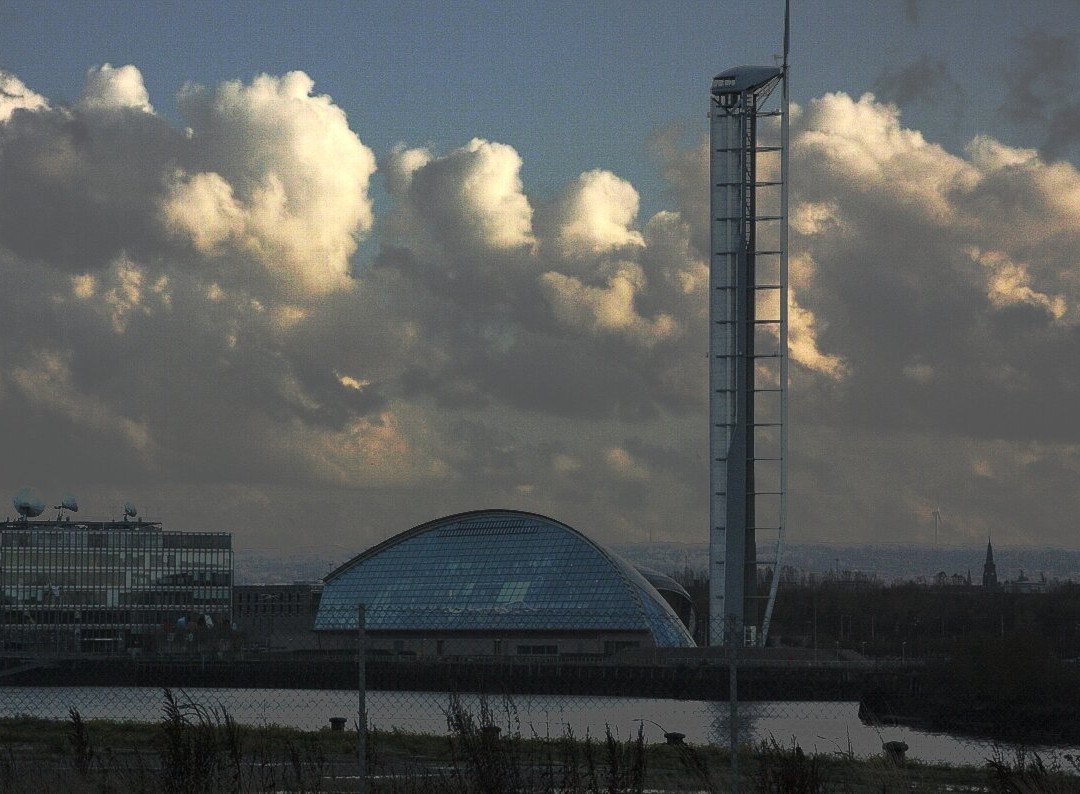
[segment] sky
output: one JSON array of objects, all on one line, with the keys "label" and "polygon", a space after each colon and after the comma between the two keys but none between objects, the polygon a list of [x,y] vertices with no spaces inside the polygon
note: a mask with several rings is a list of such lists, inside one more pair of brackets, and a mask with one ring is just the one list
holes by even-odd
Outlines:
[{"label": "sky", "polygon": [[[50,504],[74,492],[87,518],[118,517],[126,499],[170,529],[232,531],[237,549],[349,556],[417,523],[462,510],[502,506],[544,513],[607,543],[707,538],[708,88],[712,75],[735,64],[772,64],[781,42],[781,0],[695,3],[0,3],[0,444],[0,492],[30,486]],[[791,409],[789,536],[795,542],[933,543],[935,509],[941,510],[941,543],[1080,547],[1080,355],[1080,2],[820,1],[792,8]]]}]

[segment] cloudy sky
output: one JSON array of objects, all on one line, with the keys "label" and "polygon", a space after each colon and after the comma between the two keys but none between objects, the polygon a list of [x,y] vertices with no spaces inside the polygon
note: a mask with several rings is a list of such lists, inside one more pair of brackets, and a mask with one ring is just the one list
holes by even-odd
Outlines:
[{"label": "cloudy sky", "polygon": [[[552,515],[606,542],[707,538],[707,117],[710,76],[734,64],[771,62],[780,42],[781,0],[716,3],[357,3],[283,4],[0,3],[0,491],[31,485],[48,501],[72,490],[90,518],[115,516],[126,498],[171,529],[232,530],[237,548],[281,553],[310,548],[344,556],[423,520],[476,507],[515,507]],[[793,9],[791,540],[932,542],[934,507],[942,510],[942,542],[1080,546],[1080,2],[819,0]]]}]

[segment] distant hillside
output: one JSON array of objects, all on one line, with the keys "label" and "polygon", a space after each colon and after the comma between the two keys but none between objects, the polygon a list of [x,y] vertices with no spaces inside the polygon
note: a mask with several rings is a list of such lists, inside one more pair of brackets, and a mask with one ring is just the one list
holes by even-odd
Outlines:
[{"label": "distant hillside", "polygon": [[235,579],[237,584],[275,584],[299,581],[317,581],[347,560],[338,552],[300,552],[282,556],[278,553],[239,550],[234,553],[235,569]]},{"label": "distant hillside", "polygon": [[[940,571],[965,575],[970,571],[973,581],[980,582],[986,547],[912,546],[881,544],[851,545],[812,544],[790,544],[786,547],[783,563],[805,572],[823,573],[839,569],[875,574],[884,582],[914,579],[920,576],[930,579]],[[318,580],[347,560],[339,551],[314,551],[283,556],[277,553],[240,550],[235,553],[237,583],[275,583]],[[1080,550],[1025,547],[994,547],[999,580],[1015,579],[1021,570],[1032,580],[1044,574],[1050,579],[1080,581]],[[664,573],[680,571],[688,566],[696,572],[707,568],[708,544],[655,542],[612,546],[615,551],[634,563],[650,567]]]},{"label": "distant hillside", "polygon": [[[941,571],[966,575],[970,569],[973,581],[981,582],[986,547],[920,546],[884,544],[849,545],[815,544],[787,544],[782,562],[804,572],[823,573],[840,569],[875,574],[887,584],[897,579],[908,580],[922,576],[929,579]],[[1028,578],[1036,579],[1043,573],[1050,579],[1080,581],[1080,551],[1050,548],[994,546],[994,556],[999,580],[1016,579],[1022,569]],[[688,565],[692,570],[705,570],[708,559],[708,544],[641,543],[613,546],[614,550],[631,561],[667,573],[681,570]]]}]

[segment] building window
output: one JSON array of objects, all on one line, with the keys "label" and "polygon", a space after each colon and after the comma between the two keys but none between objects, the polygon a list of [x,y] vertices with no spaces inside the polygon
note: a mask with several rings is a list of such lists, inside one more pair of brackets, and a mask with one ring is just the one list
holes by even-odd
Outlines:
[{"label": "building window", "polygon": [[495,600],[500,603],[517,603],[523,601],[532,582],[526,581],[505,582]]}]

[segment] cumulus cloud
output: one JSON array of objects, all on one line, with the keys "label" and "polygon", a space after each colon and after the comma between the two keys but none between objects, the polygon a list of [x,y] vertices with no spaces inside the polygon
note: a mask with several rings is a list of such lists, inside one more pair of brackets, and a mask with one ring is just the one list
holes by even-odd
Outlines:
[{"label": "cumulus cloud", "polygon": [[841,379],[847,375],[848,367],[845,361],[839,356],[823,353],[819,350],[817,341],[818,321],[813,312],[802,307],[795,301],[794,295],[789,294],[789,312],[788,316],[789,330],[789,354],[794,361],[812,371],[826,375],[834,379]]},{"label": "cumulus cloud", "polygon": [[635,292],[644,286],[644,279],[640,269],[624,263],[607,281],[606,287],[587,286],[580,279],[554,272],[544,273],[541,278],[556,317],[570,327],[589,332],[610,332],[623,334],[649,346],[672,336],[678,328],[671,315],[661,314],[649,321],[638,314],[634,304]]},{"label": "cumulus cloud", "polygon": [[82,108],[92,110],[109,110],[132,109],[148,113],[154,112],[140,71],[133,65],[114,67],[107,63],[90,69],[87,73],[86,84],[79,104]]},{"label": "cumulus cloud", "polygon": [[367,187],[376,167],[375,156],[349,128],[344,112],[326,95],[313,95],[314,81],[299,70],[278,78],[261,74],[249,86],[233,80],[211,89],[190,85],[181,93],[180,108],[190,125],[190,146],[199,154],[196,168],[174,172],[160,206],[164,223],[175,235],[187,239],[199,253],[215,259],[234,254],[271,280],[280,292],[294,301],[318,296],[345,285],[358,238],[370,230],[374,219]]},{"label": "cumulus cloud", "polygon": [[398,149],[394,151],[388,163],[388,187],[400,194],[407,217],[399,219],[401,234],[420,237],[426,228],[442,243],[456,249],[488,249],[503,250],[531,246],[535,241],[532,230],[532,207],[524,194],[520,174],[522,159],[510,145],[475,138],[466,145],[440,157],[433,157],[425,150]]},{"label": "cumulus cloud", "polygon": [[1037,291],[1031,287],[1031,274],[1025,265],[1014,262],[1004,253],[997,251],[981,252],[977,247],[968,247],[967,255],[987,269],[987,295],[993,305],[997,307],[1026,304],[1044,309],[1056,320],[1061,320],[1065,315],[1068,307],[1064,296],[1060,294],[1051,296]]},{"label": "cumulus cloud", "polygon": [[639,195],[631,184],[608,171],[596,169],[582,174],[565,192],[556,205],[558,224],[556,242],[562,255],[569,257],[602,254],[622,248],[645,245],[641,233],[630,228],[638,213]]},{"label": "cumulus cloud", "polygon": [[46,99],[32,91],[20,80],[13,74],[0,70],[0,123],[8,120],[15,111],[20,109],[35,110],[48,107]]},{"label": "cumulus cloud", "polygon": [[[167,255],[167,265],[189,269],[202,266],[219,281],[259,292],[262,299],[302,302],[348,286],[350,258],[373,223],[369,184],[376,158],[349,127],[344,113],[327,96],[313,94],[313,81],[300,71],[279,78],[263,75],[246,85],[234,80],[211,89],[187,85],[180,94],[180,109],[190,127],[181,131],[155,115],[137,67],[104,65],[89,70],[81,99],[70,107],[51,107],[11,77],[4,76],[4,122],[0,128],[0,233],[10,251],[80,273],[103,268],[125,253],[137,259]],[[12,107],[34,109],[34,113],[13,113]]]},{"label": "cumulus cloud", "polygon": [[104,266],[126,250],[134,254],[160,248],[160,231],[152,215],[155,196],[163,189],[162,163],[176,159],[182,136],[165,122],[138,106],[141,77],[133,66],[115,70],[90,70],[84,100],[70,107],[52,106],[45,102],[22,103],[25,111],[12,113],[0,125],[0,234],[6,249],[77,273]]},{"label": "cumulus cloud", "polygon": [[790,224],[792,230],[799,234],[807,236],[823,233],[831,228],[839,225],[838,208],[834,202],[799,202],[792,206]]},{"label": "cumulus cloud", "polygon": [[[913,498],[889,505],[882,497],[872,503],[879,520],[912,533],[919,523],[910,506],[931,499],[929,488],[952,490],[969,531],[996,525],[997,532],[1032,532],[1021,512],[955,473],[974,471],[968,450],[993,446],[999,459],[1014,462],[1031,443],[1067,445],[1074,434],[1068,403],[1075,398],[1075,375],[1061,370],[1062,355],[1074,344],[1074,307],[1080,288],[1075,272],[1078,174],[1071,164],[1045,161],[1034,149],[1011,147],[986,136],[974,139],[962,154],[951,153],[903,127],[896,109],[872,99],[830,95],[811,103],[792,137],[797,203],[793,219],[793,281],[800,304],[827,323],[816,329],[818,347],[843,361],[847,374],[843,381],[797,380],[799,398],[824,422],[800,453],[807,471],[859,458],[873,462],[860,475],[846,475],[877,494],[891,475]],[[904,475],[906,465],[932,449],[952,459],[954,468],[935,466],[933,474]],[[1049,458],[1039,476],[1054,480],[1077,462],[1072,452]],[[1013,493],[1013,505],[1026,501],[1035,485],[1022,477],[1004,488]],[[821,469],[813,481],[822,492],[851,492]],[[852,434],[887,433],[889,442],[870,452]],[[1044,522],[1040,531],[1052,537],[1053,525]],[[792,313],[793,342],[799,317]],[[865,482],[871,468],[878,484]],[[811,523],[824,517],[800,516]]]},{"label": "cumulus cloud", "polygon": [[[522,181],[523,155],[507,144],[477,138],[443,152],[404,143],[381,156],[386,208],[376,220],[370,194],[376,160],[339,108],[301,73],[181,90],[182,130],[155,113],[135,67],[101,67],[90,71],[82,98],[67,107],[48,102],[6,74],[0,88],[0,308],[9,329],[0,343],[0,431],[14,448],[49,448],[51,455],[0,463],[7,480],[102,470],[150,489],[193,522],[221,520],[190,497],[199,488],[242,501],[257,517],[219,508],[253,544],[272,532],[287,546],[313,515],[348,547],[436,515],[491,504],[538,509],[604,536],[690,538],[707,524],[708,146],[683,147],[667,132],[653,141],[673,205],[640,220],[637,188],[607,170],[587,171],[542,201]],[[1074,415],[1080,376],[1075,364],[1080,176],[1072,165],[984,136],[953,153],[905,126],[899,107],[867,95],[828,94],[793,117],[791,242],[792,520],[804,537],[905,537],[922,509],[950,490],[950,515],[968,532],[1031,520],[1027,535],[1055,531],[1047,501],[1080,509],[1067,484],[1080,466]],[[378,233],[370,262],[356,254],[359,239]]]}]

